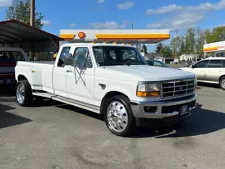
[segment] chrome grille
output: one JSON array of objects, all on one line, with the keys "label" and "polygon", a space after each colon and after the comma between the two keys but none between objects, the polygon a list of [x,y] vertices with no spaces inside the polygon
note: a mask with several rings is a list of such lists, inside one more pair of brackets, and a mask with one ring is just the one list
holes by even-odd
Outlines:
[{"label": "chrome grille", "polygon": [[194,79],[187,79],[183,80],[179,80],[175,81],[163,82],[161,85],[161,97],[163,98],[179,96],[186,95],[190,94],[194,92],[195,85],[194,83]]}]

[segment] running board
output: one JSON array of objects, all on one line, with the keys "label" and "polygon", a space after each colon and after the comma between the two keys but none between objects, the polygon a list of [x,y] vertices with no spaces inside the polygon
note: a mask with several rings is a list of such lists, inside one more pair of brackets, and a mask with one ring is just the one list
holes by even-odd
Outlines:
[{"label": "running board", "polygon": [[34,97],[35,96],[38,96],[51,99],[60,102],[70,105],[84,109],[100,114],[100,107],[98,106],[93,105],[86,103],[78,101],[73,100],[65,97],[59,96],[58,96],[54,94],[43,92],[33,92]]},{"label": "running board", "polygon": [[53,96],[52,99],[66,104],[75,106],[76,107],[77,107],[87,110],[100,114],[100,107],[98,106],[91,105],[87,103],[85,103],[78,101],[73,100],[59,96]]},{"label": "running board", "polygon": [[38,96],[46,98],[53,99],[51,98],[57,95],[53,94],[44,92],[34,92],[32,93],[34,96]]}]

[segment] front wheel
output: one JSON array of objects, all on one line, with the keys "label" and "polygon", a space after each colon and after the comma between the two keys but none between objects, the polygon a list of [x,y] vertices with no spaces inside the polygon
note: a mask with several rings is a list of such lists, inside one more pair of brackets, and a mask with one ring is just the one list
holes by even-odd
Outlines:
[{"label": "front wheel", "polygon": [[220,83],[219,83],[221,88],[224,90],[225,90],[225,77],[223,77],[220,79]]},{"label": "front wheel", "polygon": [[107,126],[112,133],[116,135],[125,137],[130,135],[132,132],[132,131],[134,124],[134,119],[130,105],[128,98],[124,96],[120,95],[116,96],[114,96],[109,99],[104,106],[105,120]]},{"label": "front wheel", "polygon": [[17,103],[21,106],[30,106],[32,104],[33,100],[32,92],[31,87],[28,81],[26,80],[22,80],[18,82],[16,86],[16,97]]}]

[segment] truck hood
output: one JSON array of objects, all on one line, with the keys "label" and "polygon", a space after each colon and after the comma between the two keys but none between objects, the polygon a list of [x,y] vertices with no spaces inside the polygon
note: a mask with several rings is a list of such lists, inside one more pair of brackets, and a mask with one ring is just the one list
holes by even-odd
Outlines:
[{"label": "truck hood", "polygon": [[158,81],[171,80],[189,78],[194,78],[195,76],[193,73],[187,72],[177,69],[161,67],[157,67],[145,65],[132,65],[128,66],[124,65],[126,66],[109,66],[105,67],[105,73],[109,75],[116,75],[116,77],[114,77],[119,79],[117,80],[127,80],[127,78],[132,78],[133,80],[146,81]]}]

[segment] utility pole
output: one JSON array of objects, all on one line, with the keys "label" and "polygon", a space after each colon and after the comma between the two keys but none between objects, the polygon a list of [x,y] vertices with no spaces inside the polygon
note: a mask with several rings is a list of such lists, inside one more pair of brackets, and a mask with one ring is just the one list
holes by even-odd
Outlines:
[{"label": "utility pole", "polygon": [[[35,0],[30,0],[30,26],[34,27],[35,25]],[[31,53],[30,51],[31,60],[34,61],[34,52],[32,50],[32,43],[31,45]]]},{"label": "utility pole", "polygon": [[132,22],[132,31],[134,27],[133,21]]},{"label": "utility pole", "polygon": [[35,26],[35,0],[30,0],[30,26]]}]

